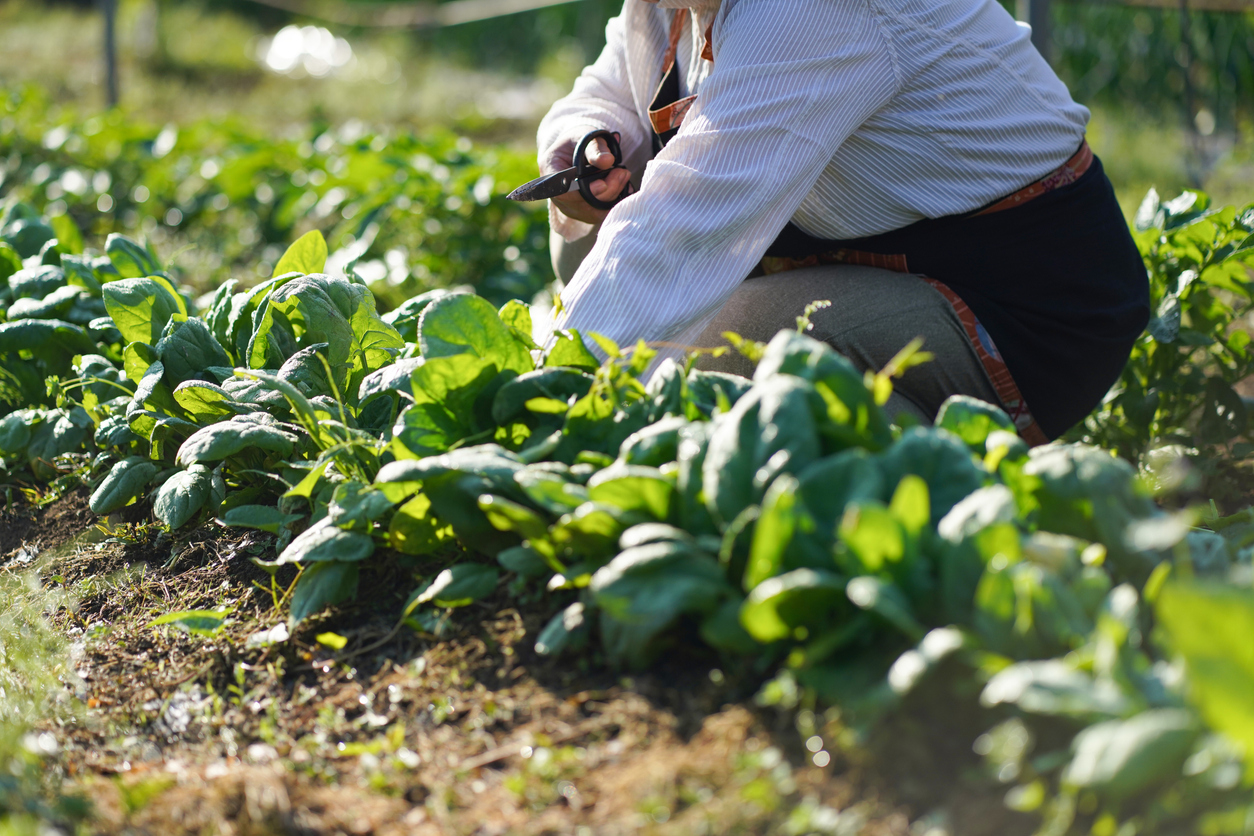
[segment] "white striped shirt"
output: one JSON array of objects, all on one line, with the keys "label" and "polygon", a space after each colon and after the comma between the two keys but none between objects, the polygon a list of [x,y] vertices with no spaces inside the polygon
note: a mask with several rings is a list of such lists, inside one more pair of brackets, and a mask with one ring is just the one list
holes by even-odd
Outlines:
[{"label": "white striped shirt", "polygon": [[[625,346],[639,339],[690,344],[754,266],[789,219],[816,238],[847,239],[890,231],[921,219],[970,211],[1011,193],[1051,172],[1077,151],[1089,117],[1029,42],[1029,33],[994,0],[726,0],[700,18],[680,47],[678,57],[682,92],[699,94],[680,131],[652,162],[648,112],[659,78],[673,12],[639,0],[626,0],[622,13],[608,24],[606,49],[542,121],[538,136],[542,171],[555,170],[554,150],[594,128],[620,131],[627,167],[645,171],[641,190],[610,211],[593,249],[561,296],[564,309],[555,326],[602,334]],[[570,241],[589,233],[591,228],[550,209],[554,229]],[[700,59],[706,20],[713,16],[714,63]]]}]

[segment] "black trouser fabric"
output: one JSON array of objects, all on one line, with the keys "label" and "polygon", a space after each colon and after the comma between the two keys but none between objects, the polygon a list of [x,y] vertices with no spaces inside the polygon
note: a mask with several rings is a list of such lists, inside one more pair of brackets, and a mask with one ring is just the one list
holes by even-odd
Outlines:
[{"label": "black trouser fabric", "polygon": [[1039,426],[1051,439],[1062,434],[1096,406],[1119,375],[1150,316],[1148,275],[1099,159],[1077,181],[1034,198],[1022,206],[988,214],[925,219],[898,230],[865,238],[835,241],[813,238],[790,223],[766,255],[798,259],[839,249],[905,255],[909,271],[941,281],[966,301],[995,343]]}]

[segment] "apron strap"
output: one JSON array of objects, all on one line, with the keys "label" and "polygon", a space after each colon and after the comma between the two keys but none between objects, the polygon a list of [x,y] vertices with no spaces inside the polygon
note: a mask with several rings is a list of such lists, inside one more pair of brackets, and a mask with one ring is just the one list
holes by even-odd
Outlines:
[{"label": "apron strap", "polygon": [[686,7],[677,10],[673,17],[669,34],[669,43],[663,59],[662,79],[669,75],[675,64],[679,42],[682,36],[683,29],[690,15],[690,11]]},{"label": "apron strap", "polygon": [[[676,58],[679,45],[685,27],[691,16],[687,7],[676,10],[671,23],[668,47],[664,54],[661,79],[649,109],[650,122],[653,131],[652,142],[654,156],[659,152],[679,130],[689,109],[696,100],[696,95],[680,98],[680,86],[678,66]],[[709,31],[702,57],[710,50]]]}]

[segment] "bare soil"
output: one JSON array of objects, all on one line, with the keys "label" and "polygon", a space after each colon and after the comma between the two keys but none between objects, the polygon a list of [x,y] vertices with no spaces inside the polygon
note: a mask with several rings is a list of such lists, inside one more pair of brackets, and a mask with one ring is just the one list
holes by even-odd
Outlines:
[{"label": "bare soil", "polygon": [[[554,663],[535,656],[531,645],[548,615],[541,600],[522,612],[504,597],[452,612],[439,637],[396,625],[414,578],[399,560],[385,559],[363,579],[357,602],[302,623],[287,640],[267,645],[257,635],[281,626],[268,575],[250,559],[274,555],[270,537],[206,527],[175,539],[144,522],[97,525],[79,492],[40,510],[9,511],[0,520],[0,563],[42,548],[38,569],[45,585],[62,588],[78,603],[49,613],[56,628],[72,639],[78,679],[66,685],[84,705],[80,721],[49,727],[60,747],[51,768],[64,777],[63,791],[89,800],[88,832],[107,834],[629,834],[809,833],[983,836],[1031,832],[1031,822],[1007,811],[969,749],[985,718],[962,716],[938,702],[895,714],[868,737],[858,738],[840,724],[839,713],[759,708],[751,698],[759,682],[717,671],[717,658],[675,652],[644,676],[621,677],[590,658]],[[151,622],[166,612],[231,609],[220,629],[209,636]]]}]

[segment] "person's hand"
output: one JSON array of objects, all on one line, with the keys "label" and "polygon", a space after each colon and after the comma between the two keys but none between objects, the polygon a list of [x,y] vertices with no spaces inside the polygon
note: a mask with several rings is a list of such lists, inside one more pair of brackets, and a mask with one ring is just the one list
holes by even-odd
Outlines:
[{"label": "person's hand", "polygon": [[[576,190],[551,199],[556,207],[564,214],[573,219],[594,225],[600,224],[608,214],[608,210],[597,209],[588,204],[580,192]],[[590,190],[597,199],[608,202],[618,197],[630,180],[631,173],[625,169],[616,169],[603,179],[590,183]],[[603,138],[598,138],[586,148],[587,160],[598,169],[611,169],[614,164],[614,158]],[[551,168],[549,173],[573,166],[573,154],[579,142],[572,140],[556,148],[549,161]]]}]

